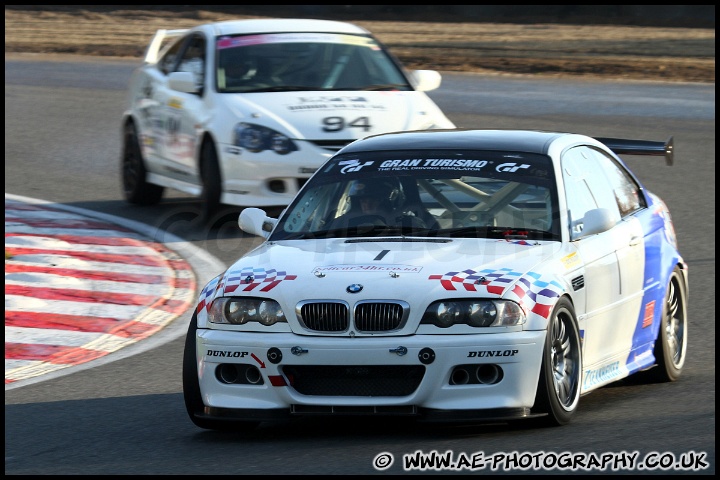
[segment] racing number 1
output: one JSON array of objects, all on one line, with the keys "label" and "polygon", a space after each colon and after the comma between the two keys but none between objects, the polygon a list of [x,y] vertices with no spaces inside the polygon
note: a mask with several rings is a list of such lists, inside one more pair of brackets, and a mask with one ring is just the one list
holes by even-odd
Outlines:
[{"label": "racing number 1", "polygon": [[323,131],[328,132],[337,132],[347,128],[361,128],[366,132],[370,130],[371,126],[369,121],[369,117],[360,117],[347,123],[343,117],[334,116],[332,117],[327,117],[323,119]]}]

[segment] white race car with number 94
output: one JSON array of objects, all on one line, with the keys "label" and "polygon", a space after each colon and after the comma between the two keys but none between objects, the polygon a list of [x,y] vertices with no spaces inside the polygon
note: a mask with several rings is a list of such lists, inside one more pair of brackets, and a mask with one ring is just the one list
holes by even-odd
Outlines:
[{"label": "white race car with number 94", "polygon": [[203,218],[210,223],[222,204],[241,206],[285,207],[315,170],[340,148],[367,135],[393,131],[454,128],[453,124],[424,92],[440,87],[440,73],[430,70],[407,70],[368,30],[345,22],[299,19],[255,19],[210,23],[183,30],[158,30],[148,46],[143,65],[135,70],[129,82],[127,104],[122,121],[122,183],[125,199],[132,204],[146,205],[158,203],[167,187],[200,197]]}]

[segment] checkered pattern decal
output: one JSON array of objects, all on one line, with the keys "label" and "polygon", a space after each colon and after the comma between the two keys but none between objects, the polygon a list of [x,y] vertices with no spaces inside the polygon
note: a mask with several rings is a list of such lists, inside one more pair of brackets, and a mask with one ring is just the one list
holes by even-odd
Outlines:
[{"label": "checkered pattern decal", "polygon": [[294,280],[297,276],[288,274],[284,271],[278,271],[274,269],[267,270],[263,268],[244,267],[240,272],[232,272],[228,278],[225,287],[225,292],[230,293],[235,291],[242,286],[241,291],[251,291],[262,285],[259,291],[264,292],[268,292],[284,280]]},{"label": "checkered pattern decal", "polygon": [[[521,278],[513,288],[513,292],[530,311],[545,318],[548,318],[556,299],[559,297],[563,290],[562,286],[558,282],[554,281],[549,282],[541,280],[541,276],[533,272],[528,272],[525,277]],[[532,277],[531,281],[526,277]]]},{"label": "checkered pattern decal", "polygon": [[209,309],[212,300],[215,296],[216,292],[222,288],[222,284],[221,280],[222,276],[218,276],[209,282],[205,287],[200,294],[199,298],[199,302],[197,306],[196,312],[199,313],[204,309]]},{"label": "checkered pattern decal", "polygon": [[463,288],[467,291],[485,291],[490,294],[501,295],[512,284],[516,282],[511,291],[526,309],[545,318],[548,318],[555,300],[562,292],[562,287],[557,281],[542,281],[540,274],[529,272],[525,274],[508,269],[501,269],[497,270],[487,269],[479,271],[469,269],[459,272],[451,272],[441,275],[429,275],[428,280],[439,280],[444,289],[450,291],[455,291]]},{"label": "checkered pattern decal", "polygon": [[479,272],[471,269],[458,272],[449,272],[443,275],[430,275],[428,280],[439,280],[444,289],[451,291],[457,290],[461,287],[468,291],[479,291],[479,289],[484,289],[489,293],[501,295],[507,286],[519,278],[522,274],[508,269],[504,269],[496,271],[488,269]]}]

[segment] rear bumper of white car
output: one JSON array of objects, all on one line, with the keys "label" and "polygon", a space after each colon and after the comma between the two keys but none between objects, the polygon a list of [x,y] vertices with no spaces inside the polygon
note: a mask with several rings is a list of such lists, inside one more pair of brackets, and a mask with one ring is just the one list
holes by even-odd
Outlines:
[{"label": "rear bumper of white car", "polygon": [[337,338],[305,337],[292,334],[266,334],[203,330],[198,330],[197,347],[199,381],[206,416],[230,419],[257,419],[294,414],[302,415],[335,414],[374,414],[436,416],[449,419],[457,415],[480,418],[527,417],[534,402],[545,335],[544,331],[483,335],[422,335],[374,338]]}]

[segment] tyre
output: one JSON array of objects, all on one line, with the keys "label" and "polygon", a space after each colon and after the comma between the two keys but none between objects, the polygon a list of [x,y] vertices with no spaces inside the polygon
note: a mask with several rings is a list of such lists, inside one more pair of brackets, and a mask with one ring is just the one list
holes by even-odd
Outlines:
[{"label": "tyre", "polygon": [[161,199],[163,194],[164,188],[160,186],[148,183],[146,180],[147,173],[135,126],[132,122],[128,122],[124,127],[123,140],[123,146],[121,164],[122,169],[121,174],[124,197],[129,203],[141,205],[150,205],[157,204]]},{"label": "tyre", "polygon": [[217,420],[200,418],[196,415],[202,413],[205,406],[202,399],[198,376],[196,353],[197,314],[195,313],[192,317],[186,337],[183,358],[182,378],[183,388],[183,393],[186,410],[192,422],[197,426],[204,429],[228,431],[249,431],[255,428],[260,422],[240,421],[233,421],[225,422]]},{"label": "tyre", "polygon": [[556,426],[568,424],[576,412],[580,397],[582,364],[580,340],[574,308],[569,300],[563,296],[557,303],[550,318],[541,363],[541,368],[534,410],[538,413],[548,414],[541,419],[541,423],[547,426]]},{"label": "tyre", "polygon": [[217,154],[214,145],[211,141],[207,141],[202,145],[200,164],[200,170],[202,186],[201,201],[201,213],[202,219],[205,224],[211,224],[215,216],[220,209],[220,202],[222,191],[222,183]]},{"label": "tyre", "polygon": [[685,362],[687,346],[687,294],[679,267],[675,267],[670,277],[665,296],[660,327],[654,349],[657,366],[648,371],[653,380],[661,382],[671,382],[677,380],[681,374]]}]

